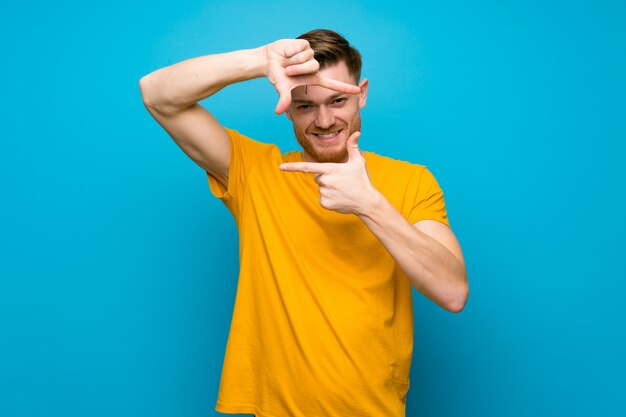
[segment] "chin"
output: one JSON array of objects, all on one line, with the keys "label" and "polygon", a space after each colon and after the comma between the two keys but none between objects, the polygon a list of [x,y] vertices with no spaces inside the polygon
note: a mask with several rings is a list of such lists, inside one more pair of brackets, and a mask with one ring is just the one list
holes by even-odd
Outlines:
[{"label": "chin", "polygon": [[320,162],[328,162],[339,163],[343,162],[347,156],[347,151],[344,144],[340,150],[333,152],[308,152],[310,156],[311,156]]},{"label": "chin", "polygon": [[310,157],[314,158],[317,162],[327,162],[340,163],[345,161],[348,154],[346,146],[346,141],[344,138],[341,142],[328,146],[331,144],[325,145],[316,143],[314,139],[310,139],[305,142],[300,144]]}]

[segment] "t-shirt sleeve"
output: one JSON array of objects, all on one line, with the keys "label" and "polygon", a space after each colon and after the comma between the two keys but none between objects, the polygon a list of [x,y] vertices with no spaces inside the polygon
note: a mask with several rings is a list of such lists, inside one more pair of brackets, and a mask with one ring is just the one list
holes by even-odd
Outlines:
[{"label": "t-shirt sleeve", "polygon": [[442,189],[440,187],[432,173],[423,165],[416,173],[412,184],[415,190],[415,195],[413,199],[413,205],[407,219],[412,225],[421,220],[435,220],[443,223],[449,226]]},{"label": "t-shirt sleeve", "polygon": [[243,189],[245,188],[247,176],[253,166],[265,152],[269,149],[270,145],[256,141],[232,129],[226,128],[231,144],[231,153],[229,165],[228,182],[226,187],[215,177],[207,171],[206,173],[211,193],[222,201],[235,217],[237,217],[238,211],[238,203],[241,197]]}]

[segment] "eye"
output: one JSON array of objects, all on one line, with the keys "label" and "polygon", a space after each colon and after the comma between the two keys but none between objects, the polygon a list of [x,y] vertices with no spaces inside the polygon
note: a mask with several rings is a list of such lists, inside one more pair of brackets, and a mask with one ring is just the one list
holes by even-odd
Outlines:
[{"label": "eye", "polygon": [[300,104],[302,105],[298,105],[297,108],[299,110],[307,110],[311,108],[311,106],[307,104]]},{"label": "eye", "polygon": [[333,104],[338,105],[343,105],[347,100],[347,98],[345,97],[341,97],[336,99],[333,101]]}]

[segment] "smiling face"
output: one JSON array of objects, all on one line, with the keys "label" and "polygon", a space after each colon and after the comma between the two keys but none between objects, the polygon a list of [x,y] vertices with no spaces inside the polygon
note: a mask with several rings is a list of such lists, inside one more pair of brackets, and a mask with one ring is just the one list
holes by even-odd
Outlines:
[{"label": "smiling face", "polygon": [[[365,78],[359,85],[362,92],[356,95],[341,93],[319,86],[300,86],[292,89],[292,102],[287,112],[287,117],[292,121],[295,135],[299,143],[303,148],[303,160],[307,162],[346,162],[348,153],[346,146],[347,139],[353,132],[361,130],[360,109],[365,106],[368,82]],[[317,75],[353,84],[357,84],[343,61],[320,70]]]}]

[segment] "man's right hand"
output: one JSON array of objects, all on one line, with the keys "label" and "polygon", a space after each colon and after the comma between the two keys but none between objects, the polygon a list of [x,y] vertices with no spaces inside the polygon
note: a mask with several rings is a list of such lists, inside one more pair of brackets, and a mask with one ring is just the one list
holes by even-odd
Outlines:
[{"label": "man's right hand", "polygon": [[314,58],[314,52],[306,39],[282,39],[264,46],[267,63],[264,73],[276,89],[279,95],[279,100],[275,109],[275,114],[281,114],[285,112],[291,103],[291,90],[297,86],[306,85],[315,85],[349,94],[357,94],[361,91],[358,86],[345,83],[316,75],[319,69],[319,63]]}]

